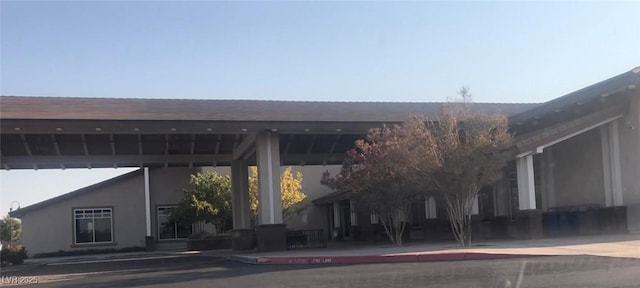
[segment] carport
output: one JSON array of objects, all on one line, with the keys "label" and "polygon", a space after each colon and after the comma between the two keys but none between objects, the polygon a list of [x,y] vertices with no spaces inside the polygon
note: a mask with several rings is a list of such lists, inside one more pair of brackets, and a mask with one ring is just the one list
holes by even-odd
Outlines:
[{"label": "carport", "polygon": [[[31,97],[2,96],[1,100],[1,167],[5,169],[71,169],[116,167],[141,167],[145,172],[145,187],[147,236],[151,236],[148,167],[180,167],[231,166],[232,176],[234,229],[241,231],[250,228],[247,166],[256,165],[259,171],[259,215],[257,231],[259,248],[265,250],[284,249],[285,237],[281,214],[279,167],[283,165],[322,165],[341,164],[344,153],[370,128],[401,122],[412,114],[436,115],[442,103],[393,103],[317,102],[224,100],[133,99],[95,98]],[[513,114],[534,106],[530,104],[477,104],[478,108],[486,111]]]}]

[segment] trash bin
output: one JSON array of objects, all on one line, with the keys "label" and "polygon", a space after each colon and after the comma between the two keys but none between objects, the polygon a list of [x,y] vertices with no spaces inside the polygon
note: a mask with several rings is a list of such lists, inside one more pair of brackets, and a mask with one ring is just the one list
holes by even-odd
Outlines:
[{"label": "trash bin", "polygon": [[544,237],[555,237],[559,236],[559,211],[549,210],[549,212],[547,212],[543,213],[542,218],[543,216],[543,233]]}]

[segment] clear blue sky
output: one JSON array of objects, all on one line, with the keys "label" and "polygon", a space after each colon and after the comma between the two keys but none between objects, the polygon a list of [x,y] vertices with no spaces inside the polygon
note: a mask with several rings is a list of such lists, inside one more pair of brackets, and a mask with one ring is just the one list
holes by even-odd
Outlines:
[{"label": "clear blue sky", "polygon": [[[1,95],[12,95],[171,98],[251,99],[367,101],[444,101],[464,84],[470,87],[477,102],[542,102],[627,71],[640,64],[640,2],[526,2],[465,2],[451,3],[429,2],[270,3],[164,2],[1,2]],[[25,206],[127,171],[123,169],[94,170],[2,171],[0,211],[4,214],[15,199]]]}]

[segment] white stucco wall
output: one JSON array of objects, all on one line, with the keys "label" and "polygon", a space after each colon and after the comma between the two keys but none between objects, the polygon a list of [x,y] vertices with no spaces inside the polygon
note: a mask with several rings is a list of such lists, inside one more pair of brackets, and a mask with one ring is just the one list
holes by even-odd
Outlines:
[{"label": "white stucco wall", "polygon": [[[81,249],[91,249],[118,248],[136,246],[144,246],[145,227],[144,204],[144,185],[142,175],[130,178],[54,204],[37,210],[22,216],[23,231],[22,240],[30,255],[47,252],[65,251]],[[113,215],[113,244],[99,245],[90,245],[86,244],[74,245],[73,208],[96,208],[98,207],[111,207]]]},{"label": "white stucco wall", "polygon": [[[146,230],[144,196],[144,183],[143,172],[131,177],[100,187],[96,189],[33,211],[21,217],[23,228],[22,240],[30,255],[49,252],[90,249],[120,248],[136,246],[144,247]],[[104,207],[112,208],[113,234],[113,243],[107,244],[82,244],[74,245],[73,224],[73,208],[96,208]],[[188,183],[189,175],[198,170],[185,168],[156,168],[150,170],[150,181],[151,215],[153,237],[157,235],[156,221],[157,217],[155,208],[157,205],[176,204],[182,196],[182,190]]]},{"label": "white stucco wall", "polygon": [[602,153],[601,141],[599,129],[596,128],[561,142],[551,147],[553,158],[551,165],[553,165],[553,175],[555,199],[555,207],[591,204],[605,205],[604,183]]},{"label": "white stucco wall", "polygon": [[629,111],[626,116],[618,120],[620,154],[620,162],[622,190],[624,205],[627,206],[628,216],[627,214],[628,227],[631,232],[640,233],[640,92],[639,88],[635,88],[635,94],[630,95]]},{"label": "white stucco wall", "polygon": [[[150,169],[149,182],[150,196],[151,224],[152,236],[156,239],[158,239],[157,208],[160,206],[167,206],[176,205],[180,200],[184,193],[184,189],[188,187],[190,175],[194,174],[198,172],[198,168],[158,168],[154,169]],[[143,205],[140,209],[144,209]]]}]

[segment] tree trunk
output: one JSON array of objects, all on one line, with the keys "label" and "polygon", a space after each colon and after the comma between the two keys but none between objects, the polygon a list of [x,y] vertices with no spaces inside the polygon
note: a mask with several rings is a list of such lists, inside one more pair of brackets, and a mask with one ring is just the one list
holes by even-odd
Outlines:
[{"label": "tree trunk", "polygon": [[446,199],[447,211],[451,227],[455,238],[460,245],[465,248],[469,248],[471,245],[471,215],[468,205],[465,200],[461,201],[460,199]]}]

